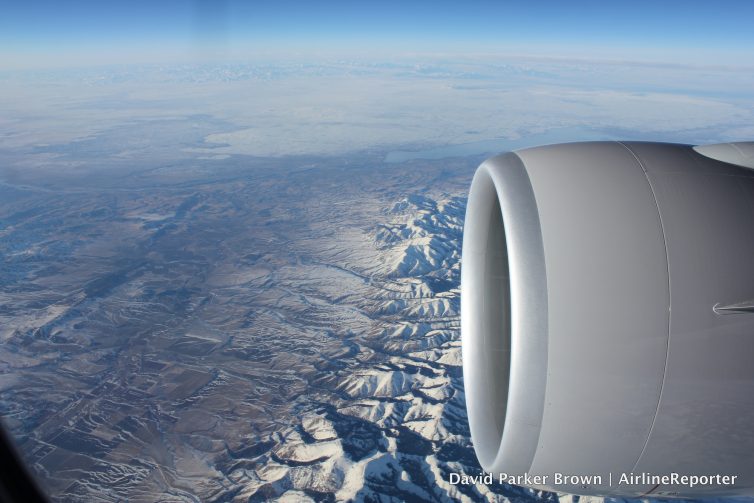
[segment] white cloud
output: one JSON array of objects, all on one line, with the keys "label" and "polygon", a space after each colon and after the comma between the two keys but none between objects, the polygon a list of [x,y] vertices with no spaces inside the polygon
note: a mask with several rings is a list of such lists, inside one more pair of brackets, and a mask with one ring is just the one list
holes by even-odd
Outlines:
[{"label": "white cloud", "polygon": [[9,79],[0,85],[12,99],[0,111],[7,133],[0,136],[0,147],[21,147],[42,144],[60,144],[81,137],[95,137],[112,128],[145,120],[203,115],[224,124],[204,136],[206,144],[180,145],[175,154],[203,157],[239,154],[274,156],[294,154],[337,154],[373,149],[408,148],[476,142],[499,138],[518,138],[559,128],[587,128],[684,139],[692,136],[711,141],[742,135],[750,137],[754,114],[754,74],[744,69],[576,60],[475,57],[448,60],[441,56],[410,59],[386,63],[337,61],[319,64],[301,63],[256,65],[182,66],[102,70],[37,81],[28,86]]}]

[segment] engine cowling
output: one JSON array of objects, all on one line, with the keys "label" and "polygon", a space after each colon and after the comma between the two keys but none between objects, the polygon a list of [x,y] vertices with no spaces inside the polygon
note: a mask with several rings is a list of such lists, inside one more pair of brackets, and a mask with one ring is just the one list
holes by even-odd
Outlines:
[{"label": "engine cowling", "polygon": [[464,227],[461,291],[462,353],[467,410],[474,449],[484,471],[523,478],[506,480],[541,489],[585,495],[691,497],[754,494],[754,170],[754,143],[702,146],[633,142],[594,142],[544,146],[499,155],[484,162],[473,177]]}]

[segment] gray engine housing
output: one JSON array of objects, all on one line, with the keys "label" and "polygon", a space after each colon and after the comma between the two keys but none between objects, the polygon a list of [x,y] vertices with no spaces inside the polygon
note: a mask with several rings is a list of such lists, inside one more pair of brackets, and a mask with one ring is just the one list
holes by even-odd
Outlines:
[{"label": "gray engine housing", "polygon": [[[700,497],[754,494],[754,170],[754,142],[703,146],[634,142],[593,142],[543,146],[500,155],[483,162],[474,176],[468,202],[463,241],[461,293],[462,348],[466,402],[473,444],[482,468],[496,474],[549,476],[545,483],[533,483],[533,487],[583,495]],[[653,483],[652,479],[631,478],[626,484],[620,478],[631,474],[672,475],[736,475],[735,484]],[[556,485],[555,474],[600,476]]]}]

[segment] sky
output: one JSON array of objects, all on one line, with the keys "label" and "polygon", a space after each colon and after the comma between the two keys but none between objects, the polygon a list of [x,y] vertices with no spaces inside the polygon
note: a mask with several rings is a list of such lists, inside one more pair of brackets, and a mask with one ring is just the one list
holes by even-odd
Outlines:
[{"label": "sky", "polygon": [[630,59],[754,65],[754,30],[750,29],[754,13],[754,3],[749,0],[723,0],[699,2],[671,0],[635,0],[631,2],[579,0],[475,1],[422,0],[400,1],[205,0],[57,1],[0,1],[0,67],[98,63],[114,58],[124,61],[172,60],[195,56],[243,57],[270,52],[317,50],[337,52],[402,51],[505,51],[523,53],[552,53],[604,57],[614,56]]}]

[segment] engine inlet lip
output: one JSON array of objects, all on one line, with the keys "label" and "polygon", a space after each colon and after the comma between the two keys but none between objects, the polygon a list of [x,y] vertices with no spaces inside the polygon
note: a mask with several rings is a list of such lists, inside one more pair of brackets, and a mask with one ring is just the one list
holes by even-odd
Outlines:
[{"label": "engine inlet lip", "polygon": [[[537,448],[544,407],[547,372],[547,295],[544,251],[535,196],[523,162],[514,152],[491,158],[481,165],[474,176],[467,206],[464,229],[461,276],[461,325],[464,381],[467,411],[474,448],[483,470],[495,473],[525,473],[531,467]],[[490,259],[489,231],[502,224],[505,245],[504,258]],[[496,279],[488,277],[491,260],[507,260],[507,285],[493,285]],[[506,322],[494,329],[489,310],[498,308],[510,312]],[[506,409],[501,413],[495,409],[493,397],[503,401]],[[493,212],[499,205],[501,215],[497,219]]]}]

